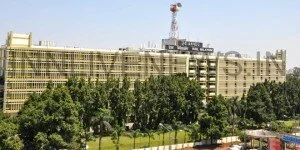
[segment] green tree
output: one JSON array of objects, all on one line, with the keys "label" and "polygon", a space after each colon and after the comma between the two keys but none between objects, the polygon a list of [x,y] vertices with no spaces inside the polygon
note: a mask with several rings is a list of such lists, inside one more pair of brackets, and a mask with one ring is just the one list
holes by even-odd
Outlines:
[{"label": "green tree", "polygon": [[200,125],[196,123],[194,123],[188,126],[189,132],[189,136],[190,140],[195,141],[193,142],[197,141],[201,141],[201,138]]},{"label": "green tree", "polygon": [[111,135],[111,139],[112,139],[114,144],[116,145],[116,149],[119,150],[120,146],[120,137],[123,135],[128,137],[132,137],[131,136],[130,134],[126,134],[125,129],[124,127],[116,126],[113,131]]},{"label": "green tree", "polygon": [[172,124],[172,128],[175,132],[175,136],[174,143],[177,144],[178,143],[178,139],[177,136],[178,138],[177,134],[178,136],[178,131],[183,129],[184,128],[184,124],[183,126],[182,122],[178,121],[176,122],[175,122]]},{"label": "green tree", "polygon": [[49,140],[47,134],[42,132],[38,132],[36,136],[34,138],[34,142],[33,140],[35,147],[35,149],[39,149],[41,150],[47,149],[51,148],[47,146],[49,146]]},{"label": "green tree", "polygon": [[238,97],[232,97],[224,101],[229,115],[228,121],[231,125],[231,136],[234,136],[235,126],[236,121],[237,119],[237,115],[236,115],[239,110],[239,108]]},{"label": "green tree", "polygon": [[270,93],[268,91],[266,87],[263,83],[259,83],[254,86],[251,87],[248,93],[247,100],[247,114],[246,118],[248,119],[252,119],[251,118],[259,125],[263,124],[261,123],[269,122],[275,119],[275,115],[273,111],[273,106],[272,101],[270,97]]},{"label": "green tree", "polygon": [[[225,103],[225,99],[223,96],[219,95],[220,96],[213,97],[207,105],[206,112],[208,113],[204,115],[202,120],[199,120],[202,122],[201,125],[204,125],[202,129],[203,130],[207,129],[206,130],[206,134],[211,140],[212,143],[213,139],[218,139],[224,136],[228,133],[228,119],[229,113],[226,107]],[[206,121],[208,122],[206,123],[202,123]]]},{"label": "green tree", "polygon": [[[185,124],[189,124],[193,123],[197,121],[200,114],[203,109],[203,104],[202,100],[204,100],[204,93],[201,88],[199,83],[193,80],[188,82],[189,84],[186,91],[185,90],[186,107],[183,112],[185,117],[183,119],[183,123]],[[187,116],[189,117],[186,117]]]},{"label": "green tree", "polygon": [[133,149],[137,148],[136,147],[136,138],[140,137],[141,136],[142,136],[141,132],[138,128],[137,130],[133,130],[131,134],[131,137],[133,137],[133,142],[134,146],[133,144]]},{"label": "green tree", "polygon": [[[24,142],[26,149],[36,147],[43,147],[52,149],[73,148],[78,148],[80,141],[80,136],[82,129],[82,127],[79,119],[78,106],[72,99],[68,89],[68,88],[61,86],[55,89],[48,89],[41,94],[40,96],[36,94],[32,94],[19,113],[18,120],[19,120],[21,136]],[[45,142],[43,143],[37,143],[37,141]]]},{"label": "green tree", "polygon": [[112,131],[112,128],[109,122],[112,118],[108,109],[101,109],[97,112],[95,112],[95,114],[92,120],[93,120],[93,126],[94,134],[98,135],[99,139],[99,150],[101,150],[101,145],[102,137]]},{"label": "green tree", "polygon": [[184,143],[186,143],[186,137],[187,133],[190,133],[189,127],[187,125],[183,125],[184,137]]},{"label": "green tree", "polygon": [[171,131],[172,129],[170,125],[166,124],[164,124],[160,123],[158,126],[159,133],[160,131],[163,135],[163,139],[162,144],[164,147],[165,143],[165,134]]},{"label": "green tree", "polygon": [[0,121],[0,150],[20,150],[24,148],[23,142],[20,138],[18,132],[18,125],[9,119],[6,119],[2,118],[4,119]]},{"label": "green tree", "polygon": [[151,147],[151,139],[154,139],[154,132],[151,130],[145,130],[145,133],[144,136],[145,134],[148,138],[148,147]]},{"label": "green tree", "polygon": [[146,123],[142,120],[147,120],[142,118],[146,115],[148,114],[146,113],[144,113],[142,108],[145,104],[145,97],[144,84],[138,80],[136,80],[134,84],[134,92],[133,90],[134,98],[135,98],[134,101],[133,109],[134,121],[135,129],[137,125],[139,129],[140,128],[142,124],[143,127]]},{"label": "green tree", "polygon": [[134,100],[134,96],[132,92],[130,91],[129,90],[130,81],[128,79],[126,75],[123,80],[123,84],[121,89],[119,88],[113,88],[110,94],[110,98],[109,96],[110,102],[112,104],[110,104],[112,112],[112,114],[115,118],[115,124],[121,126],[123,126],[127,121],[128,123],[128,119],[131,114],[133,104]]}]

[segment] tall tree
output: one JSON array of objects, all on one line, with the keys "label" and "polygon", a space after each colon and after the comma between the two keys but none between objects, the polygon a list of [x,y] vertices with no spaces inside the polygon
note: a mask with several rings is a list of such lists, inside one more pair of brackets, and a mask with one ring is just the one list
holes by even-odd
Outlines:
[{"label": "tall tree", "polygon": [[164,147],[165,143],[165,134],[171,131],[172,129],[173,128],[169,125],[167,124],[163,124],[161,122],[158,126],[159,133],[160,131],[163,135],[163,140],[162,144]]},{"label": "tall tree", "polygon": [[110,114],[110,111],[106,109],[100,109],[99,111],[95,112],[95,114],[92,119],[93,119],[93,127],[94,133],[98,135],[99,139],[99,150],[101,150],[101,145],[102,137],[107,134],[111,131],[112,131],[112,128],[109,122],[112,118]]},{"label": "tall tree", "polygon": [[[207,116],[203,118],[207,118],[206,120],[210,123],[204,127],[208,127],[207,132],[207,136],[210,137],[212,143],[213,139],[218,139],[227,134],[228,130],[228,119],[229,113],[227,109],[226,110],[225,99],[223,96],[219,95],[220,96],[213,97],[211,101],[207,104],[206,113],[207,111]],[[203,120],[202,122],[201,126],[203,124]]]},{"label": "tall tree", "polygon": [[264,83],[259,83],[254,86],[251,87],[248,93],[247,100],[247,119],[251,119],[252,118],[257,124],[261,125],[262,123],[271,121],[275,119],[275,115],[274,115],[272,102],[270,97],[270,93],[268,92],[266,87],[262,84]]},{"label": "tall tree", "polygon": [[192,123],[194,124],[190,124],[188,127],[189,131],[189,137],[192,141],[196,142],[197,141],[201,141],[201,136],[200,125],[196,123]]},{"label": "tall tree", "polygon": [[145,130],[145,133],[144,136],[145,134],[148,138],[148,147],[151,147],[151,139],[154,139],[154,132],[151,130]]},{"label": "tall tree", "polygon": [[129,117],[131,114],[132,107],[134,99],[134,96],[132,92],[130,90],[129,92],[130,82],[126,75],[123,80],[123,84],[121,89],[119,88],[113,88],[109,97],[111,105],[110,105],[112,110],[112,114],[115,118],[115,124],[122,126],[127,122],[128,122]]},{"label": "tall tree", "polygon": [[11,118],[2,118],[2,120],[0,120],[0,150],[20,150],[24,148],[24,146],[23,142],[20,138],[18,132],[18,124],[14,123]]},{"label": "tall tree", "polygon": [[119,150],[120,146],[120,137],[123,135],[129,137],[131,137],[131,135],[126,133],[125,130],[125,128],[117,125],[114,129],[111,135],[111,139],[112,139],[114,144],[116,145],[116,149]]},{"label": "tall tree", "polygon": [[[22,139],[24,140],[25,148],[38,148],[41,144],[46,149],[78,148],[80,141],[80,135],[82,127],[80,123],[78,110],[78,106],[72,99],[67,88],[62,86],[55,89],[48,89],[41,94],[40,96],[35,94],[31,95],[29,99],[19,113],[19,119],[21,135]],[[46,139],[48,140],[41,140],[46,143],[40,143],[38,146],[36,140]]]},{"label": "tall tree", "polygon": [[185,93],[185,97],[187,102],[186,107],[184,112],[184,116],[188,116],[189,117],[184,117],[183,123],[185,124],[189,124],[194,123],[197,121],[200,114],[203,109],[203,105],[202,100],[204,100],[204,94],[200,86],[196,81],[192,80],[193,81],[189,81],[189,84],[187,89]]},{"label": "tall tree", "polygon": [[133,145],[134,143],[133,148],[134,150],[136,147],[136,138],[140,137],[141,136],[142,136],[141,132],[138,128],[137,130],[133,130],[131,134],[131,135],[133,139]]},{"label": "tall tree", "polygon": [[173,123],[172,126],[173,130],[175,131],[175,135],[174,142],[176,145],[178,142],[178,137],[177,139],[178,131],[184,128],[184,125],[181,123],[183,122],[177,121]]}]

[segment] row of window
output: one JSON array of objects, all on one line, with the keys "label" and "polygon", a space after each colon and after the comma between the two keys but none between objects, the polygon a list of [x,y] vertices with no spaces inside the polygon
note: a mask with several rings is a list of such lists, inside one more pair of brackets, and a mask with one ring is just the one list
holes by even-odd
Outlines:
[{"label": "row of window", "polygon": [[[167,68],[172,68],[180,65],[159,65],[151,64],[147,65],[137,64],[132,65],[122,64],[111,64],[105,63],[107,64],[95,63],[69,63],[63,62],[65,63],[57,62],[51,62],[47,63],[45,62],[41,63],[33,62],[9,62],[8,64],[8,68],[15,69],[19,68],[24,69],[72,69],[87,69],[104,70],[108,70],[106,69],[113,70],[123,70],[121,69],[129,70],[127,69],[134,71],[134,70],[138,71],[143,70],[147,70],[148,66],[150,68],[161,68],[166,70],[170,70]],[[181,64],[181,70],[185,70],[185,66]]]},{"label": "row of window", "polygon": [[22,104],[12,104],[8,103],[6,104],[6,108],[4,108],[8,111],[11,110],[12,111],[19,110],[23,107],[24,103],[23,105],[24,102],[20,103]]},{"label": "row of window", "polygon": [[22,50],[18,51],[13,51],[13,50],[9,52],[9,57],[12,58],[26,58],[30,59],[31,58],[57,60],[57,59],[62,60],[62,59],[69,60],[88,60],[109,61],[114,61],[121,62],[123,61],[128,62],[126,61],[135,62],[142,62],[140,61],[147,62],[164,62],[162,63],[171,62],[169,63],[185,62],[185,59],[179,59],[169,55],[161,53],[161,56],[152,56],[146,53],[145,55],[140,54],[136,53],[135,55],[129,55],[116,53],[114,54],[110,54],[99,52],[98,54],[97,52],[91,53],[82,53],[58,52],[60,51],[52,52],[31,51],[26,51]]},{"label": "row of window", "polygon": [[145,79],[150,77],[150,75],[170,75],[170,73],[166,72],[146,72],[134,73],[130,72],[118,73],[110,72],[109,74],[96,72],[84,72],[64,73],[47,73],[43,72],[39,73],[23,73],[9,72],[8,74],[8,78],[13,79],[37,79],[67,79],[75,75],[75,76],[85,78],[90,78],[107,79],[108,77],[117,78],[121,78],[125,75],[123,74],[127,74],[129,78],[135,79],[139,78],[141,79]]},{"label": "row of window", "polygon": [[247,67],[247,64],[252,64],[252,67],[255,67],[259,65],[260,64],[261,67],[267,66],[271,67],[272,65],[272,63],[275,67],[279,67],[279,65],[276,61],[272,62],[266,61],[266,63],[260,62],[258,63],[254,62],[249,62],[245,61],[244,63],[241,63],[234,61],[236,62],[229,62],[227,61],[225,62],[227,67],[228,66],[230,65],[228,64],[236,66],[242,66],[240,65],[244,64],[245,67]]},{"label": "row of window", "polygon": [[[242,70],[244,71],[237,69],[229,69],[233,71],[229,71],[229,70],[227,67],[223,73],[228,74],[237,74],[242,73],[247,74],[251,74],[251,71],[246,69]],[[276,69],[272,70],[268,69],[269,70],[260,70],[260,74],[264,74],[265,73],[266,75],[270,75],[272,73],[276,73],[276,75],[280,73],[284,73],[284,71],[280,71],[279,69],[274,70]],[[256,68],[252,69],[252,74],[254,74],[258,71],[255,69]]]}]

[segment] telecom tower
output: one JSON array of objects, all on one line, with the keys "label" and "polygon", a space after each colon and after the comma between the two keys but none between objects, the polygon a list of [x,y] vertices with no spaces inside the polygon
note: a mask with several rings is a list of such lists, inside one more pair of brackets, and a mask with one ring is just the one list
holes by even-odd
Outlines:
[{"label": "telecom tower", "polygon": [[170,11],[172,12],[172,16],[171,29],[169,35],[169,39],[178,39],[178,34],[179,36],[178,31],[177,16],[177,12],[179,11],[182,6],[182,4],[180,3],[174,3],[176,4],[172,4],[170,7]]}]

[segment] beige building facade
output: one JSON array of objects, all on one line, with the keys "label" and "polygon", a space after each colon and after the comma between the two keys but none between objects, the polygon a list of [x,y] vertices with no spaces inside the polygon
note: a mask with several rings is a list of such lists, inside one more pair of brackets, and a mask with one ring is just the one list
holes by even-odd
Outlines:
[{"label": "beige building facade", "polygon": [[225,55],[221,54],[215,55],[211,54],[205,55],[176,54],[168,53],[139,51],[119,50],[111,50],[91,49],[64,47],[57,47],[52,43],[47,43],[36,45],[32,45],[32,34],[16,34],[9,31],[7,40],[5,45],[1,47],[1,82],[0,102],[5,113],[15,113],[19,111],[30,94],[34,92],[41,93],[46,87],[47,82],[51,80],[56,87],[59,84],[64,84],[70,77],[74,76],[87,79],[89,78],[93,81],[106,81],[108,77],[117,78],[121,78],[126,74],[133,83],[137,79],[143,81],[151,76],[166,75],[170,75],[178,73],[186,73],[189,78],[197,80],[204,90],[205,88],[206,100],[221,93],[225,97],[241,96],[246,93],[252,84],[269,80],[280,82],[285,81],[285,51],[281,50],[272,55],[262,59],[257,59]]}]

